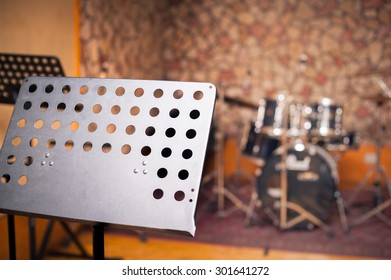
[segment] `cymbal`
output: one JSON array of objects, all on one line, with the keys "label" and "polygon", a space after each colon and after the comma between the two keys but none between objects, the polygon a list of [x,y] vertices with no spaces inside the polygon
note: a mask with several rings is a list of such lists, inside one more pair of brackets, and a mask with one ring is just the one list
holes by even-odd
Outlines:
[{"label": "cymbal", "polygon": [[383,103],[391,100],[391,98],[381,93],[380,93],[373,95],[367,95],[361,96],[362,99],[369,100],[378,103]]}]

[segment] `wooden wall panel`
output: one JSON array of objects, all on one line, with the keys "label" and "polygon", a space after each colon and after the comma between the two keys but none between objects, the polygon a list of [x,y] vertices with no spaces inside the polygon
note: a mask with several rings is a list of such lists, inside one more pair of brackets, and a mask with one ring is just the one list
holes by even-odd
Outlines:
[{"label": "wooden wall panel", "polygon": [[67,76],[75,76],[78,71],[77,44],[78,36],[76,33],[78,26],[75,6],[78,2],[74,0],[36,0],[32,1],[26,0],[0,0],[0,52],[54,55],[59,57],[63,65]]},{"label": "wooden wall panel", "polygon": [[[79,61],[78,8],[78,1],[76,0],[0,0],[0,52],[43,55],[53,55],[59,57],[63,66],[67,76],[77,76],[79,72]],[[28,227],[26,217],[16,217],[17,259],[29,259]],[[0,148],[2,145],[4,138],[13,110],[13,105],[0,104]],[[8,259],[8,240],[6,219],[6,215],[0,214],[0,259]],[[37,237],[38,245],[41,241],[44,229],[46,228],[47,220],[39,219],[37,223]],[[51,239],[51,244],[58,242],[65,237],[65,232],[57,229],[57,225]]]}]

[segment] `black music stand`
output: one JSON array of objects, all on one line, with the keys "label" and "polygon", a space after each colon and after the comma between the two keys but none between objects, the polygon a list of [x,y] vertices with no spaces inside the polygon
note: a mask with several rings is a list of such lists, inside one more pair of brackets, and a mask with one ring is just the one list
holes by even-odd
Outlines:
[{"label": "black music stand", "polygon": [[[16,102],[17,96],[21,86],[25,78],[32,76],[64,77],[65,74],[60,61],[57,57],[53,56],[39,55],[31,55],[8,53],[0,53],[0,103],[13,104]],[[50,220],[44,235],[42,243],[38,251],[38,255],[36,255],[35,238],[35,221],[33,218],[29,218],[30,237],[30,254],[32,259],[36,258],[41,259],[45,252],[54,224],[55,220]],[[81,252],[82,257],[89,258],[88,254],[70,228],[65,222],[61,221],[60,224],[74,242]],[[9,223],[9,237],[14,231],[11,226],[14,225],[14,217],[8,217]],[[14,235],[9,241],[15,240]],[[10,248],[14,248],[17,246],[10,246]]]},{"label": "black music stand", "polygon": [[195,233],[194,217],[216,94],[215,85],[204,83],[111,79],[42,77],[30,77],[25,79],[19,94],[0,156],[0,211],[9,214],[20,214],[93,224],[93,254],[95,259],[104,259],[104,225],[128,226],[139,229],[146,228],[190,235]]},{"label": "black music stand", "polygon": [[54,56],[46,56],[28,55],[5,53],[0,53],[0,103],[14,104],[21,85],[24,79],[30,76],[54,76],[61,77],[65,76],[62,66],[58,58]]}]

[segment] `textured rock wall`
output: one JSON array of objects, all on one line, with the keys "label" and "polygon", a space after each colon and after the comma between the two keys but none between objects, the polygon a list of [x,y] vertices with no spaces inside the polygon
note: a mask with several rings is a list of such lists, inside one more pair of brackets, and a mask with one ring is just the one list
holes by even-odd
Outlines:
[{"label": "textured rock wall", "polygon": [[[391,86],[391,0],[274,0],[238,0],[207,1],[197,0],[135,1],[115,0],[111,1],[91,0],[81,0],[81,29],[83,74],[96,76],[103,61],[110,61],[109,76],[140,78],[214,82],[226,96],[238,98],[256,104],[260,98],[273,97],[279,90],[287,90],[300,103],[317,102],[323,97],[328,97],[344,106],[344,129],[359,131],[363,137],[370,140],[374,135],[376,107],[372,101],[364,100],[359,96],[378,93],[377,79],[382,78]],[[241,117],[236,114],[233,119],[227,118],[226,123],[234,123],[256,117],[254,112],[235,107]],[[382,109],[382,117],[389,123],[388,105]],[[305,65],[299,61],[303,53],[307,59]]]},{"label": "textured rock wall", "polygon": [[94,77],[101,76],[107,76],[117,78],[146,79],[162,79],[163,67],[161,60],[161,43],[160,36],[162,29],[162,20],[161,16],[165,9],[165,1],[116,0],[111,1],[99,0],[80,0],[80,29],[81,51],[81,75]]}]

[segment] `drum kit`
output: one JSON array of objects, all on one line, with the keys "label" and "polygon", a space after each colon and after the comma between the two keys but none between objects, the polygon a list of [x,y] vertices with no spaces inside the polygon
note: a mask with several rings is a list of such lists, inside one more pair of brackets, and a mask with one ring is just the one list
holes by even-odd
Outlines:
[{"label": "drum kit", "polygon": [[332,235],[332,230],[323,222],[329,219],[331,206],[333,202],[337,203],[343,229],[347,232],[348,228],[343,201],[338,190],[339,180],[336,159],[331,156],[329,151],[344,151],[357,146],[357,137],[351,137],[354,133],[344,131],[342,125],[343,108],[326,97],[317,104],[304,105],[291,100],[287,92],[279,92],[276,99],[265,99],[260,101],[256,120],[251,126],[247,137],[243,142],[243,154],[251,159],[255,158],[258,163],[261,157],[261,173],[257,179],[256,193],[252,197],[247,213],[246,221],[248,222],[253,214],[256,201],[260,201],[263,209],[272,221],[282,229],[296,228],[300,227],[311,228],[318,226]]},{"label": "drum kit", "polygon": [[336,203],[342,228],[345,233],[352,227],[362,223],[372,217],[376,217],[391,226],[391,220],[383,214],[384,210],[391,206],[391,198],[384,200],[381,194],[380,188],[381,182],[385,182],[391,196],[391,183],[388,179],[385,169],[380,163],[380,153],[382,145],[382,127],[380,117],[382,106],[391,100],[391,91],[381,80],[380,86],[385,94],[363,96],[362,99],[374,102],[377,107],[377,112],[375,119],[378,128],[375,136],[376,162],[364,177],[347,201],[349,206],[364,186],[368,186],[368,180],[372,175],[374,179],[373,187],[375,204],[373,208],[348,225],[344,202],[338,190],[339,182],[339,176],[337,168],[337,162],[343,152],[359,148],[359,138],[357,132],[344,130],[342,125],[343,107],[328,98],[321,99],[319,103],[305,104],[298,103],[285,92],[280,92],[275,99],[263,99],[259,103],[256,121],[249,126],[248,135],[243,140],[241,152],[259,165],[259,174],[256,184],[256,190],[253,194],[246,212],[246,224],[250,224],[256,205],[260,206],[275,225],[284,230],[292,228],[304,228],[311,229],[318,226],[332,236],[333,232],[325,222],[329,219],[333,203]]},{"label": "drum kit", "polygon": [[[275,98],[266,98],[259,100],[258,105],[237,98],[225,97],[224,90],[219,95],[218,101],[257,111],[256,119],[244,125],[241,140],[238,146],[238,168],[241,156],[245,156],[258,167],[255,175],[256,179],[256,185],[248,206],[244,203],[230,190],[225,187],[223,165],[224,167],[224,136],[223,124],[221,116],[217,118],[218,122],[216,127],[218,154],[216,163],[217,177],[218,214],[224,216],[230,211],[225,211],[224,202],[226,198],[233,203],[232,209],[239,209],[246,213],[245,224],[249,225],[253,218],[256,207],[261,207],[264,213],[272,220],[273,224],[283,230],[294,228],[302,228],[311,229],[316,226],[327,232],[331,237],[335,234],[327,224],[332,208],[332,204],[336,203],[342,230],[347,233],[351,227],[359,224],[373,216],[377,216],[391,225],[391,221],[382,215],[383,210],[391,206],[391,199],[384,201],[379,200],[373,209],[349,225],[346,216],[345,204],[338,189],[339,185],[338,162],[344,152],[358,148],[361,141],[357,132],[344,129],[342,120],[344,111],[343,106],[329,98],[323,98],[316,102],[305,104],[298,102],[296,98],[285,91],[279,92]],[[391,188],[384,167],[380,166],[381,131],[380,117],[378,115],[375,120],[378,127],[375,144],[377,161],[373,168],[363,179],[363,183],[356,188],[353,196],[358,193],[366,182],[370,175],[375,175],[375,188],[383,177],[391,196]],[[379,107],[391,100],[391,91],[384,85],[378,84],[386,95],[362,97],[362,99],[373,102]],[[378,114],[382,111],[378,108]]]}]

